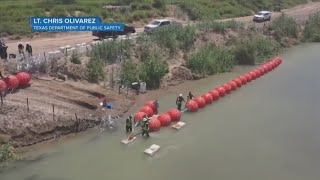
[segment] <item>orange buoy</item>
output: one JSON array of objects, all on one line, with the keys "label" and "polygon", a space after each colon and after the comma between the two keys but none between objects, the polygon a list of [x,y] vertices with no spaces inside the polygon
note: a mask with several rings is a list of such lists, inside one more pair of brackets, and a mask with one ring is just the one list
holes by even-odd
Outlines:
[{"label": "orange buoy", "polygon": [[12,90],[17,88],[19,85],[19,81],[16,76],[12,75],[10,75],[6,77],[2,80],[6,83],[7,89],[12,89]]},{"label": "orange buoy", "polygon": [[195,100],[191,100],[187,102],[186,105],[186,106],[190,112],[197,112],[198,110],[198,106],[197,102],[193,101]]},{"label": "orange buoy", "polygon": [[251,74],[252,80],[255,80],[257,78],[257,74],[253,71],[249,72],[250,76]]},{"label": "orange buoy", "polygon": [[147,106],[143,106],[140,110],[140,112],[142,112],[146,113],[148,117],[154,116],[153,115],[153,111],[151,107]]},{"label": "orange buoy", "polygon": [[247,82],[251,82],[252,78],[252,76],[248,73],[247,73],[244,75],[247,80]]},{"label": "orange buoy", "polygon": [[137,122],[142,121],[144,115],[148,115],[146,113],[142,112],[137,112],[134,117],[134,122]]},{"label": "orange buoy", "polygon": [[231,90],[236,90],[237,86],[237,83],[233,80],[232,80],[227,83],[231,86]]},{"label": "orange buoy", "polygon": [[212,96],[213,97],[213,101],[215,101],[219,99],[219,92],[215,89],[210,90],[209,92]]},{"label": "orange buoy", "polygon": [[263,68],[265,73],[269,72],[269,67],[267,65],[263,65]]},{"label": "orange buoy", "polygon": [[261,75],[261,71],[260,71],[257,69],[253,70],[254,73],[255,71],[256,77],[257,78],[259,78]]},{"label": "orange buoy", "polygon": [[6,83],[2,80],[0,80],[0,93],[5,92],[7,88],[7,87]]},{"label": "orange buoy", "polygon": [[227,94],[231,93],[232,89],[231,85],[227,83],[223,84],[222,87],[224,87],[226,91]]},{"label": "orange buoy", "polygon": [[161,127],[161,124],[159,120],[155,117],[154,117],[150,119],[149,124],[149,131],[152,132],[159,131]]},{"label": "orange buoy", "polygon": [[28,85],[31,79],[31,77],[29,73],[24,72],[20,72],[18,73],[17,73],[16,77],[19,81],[19,85],[24,86]]},{"label": "orange buoy", "polygon": [[247,83],[247,78],[244,76],[239,76],[240,81],[241,79],[242,85],[246,85]]},{"label": "orange buoy", "polygon": [[154,112],[155,110],[155,106],[153,102],[155,101],[149,100],[151,101],[147,101],[144,105],[145,106],[149,106]]},{"label": "orange buoy", "polygon": [[226,89],[223,87],[221,86],[215,89],[219,92],[219,96],[222,97],[226,95]]},{"label": "orange buoy", "polygon": [[263,67],[258,67],[257,70],[260,71],[261,76],[265,74],[265,71]]},{"label": "orange buoy", "polygon": [[198,97],[194,98],[194,100],[197,104],[199,108],[201,108],[205,107],[206,103],[205,99],[200,96],[201,97]]},{"label": "orange buoy", "polygon": [[169,126],[171,122],[171,118],[169,114],[165,113],[161,113],[157,118],[160,122],[161,126]]},{"label": "orange buoy", "polygon": [[213,101],[213,96],[209,93],[207,93],[201,96],[204,100],[205,100],[206,104],[211,104]]},{"label": "orange buoy", "polygon": [[240,78],[235,78],[234,80],[236,83],[238,88],[242,86],[242,82]]},{"label": "orange buoy", "polygon": [[171,121],[179,121],[181,117],[181,112],[177,109],[172,108],[168,110],[167,113],[170,117],[171,119]]}]

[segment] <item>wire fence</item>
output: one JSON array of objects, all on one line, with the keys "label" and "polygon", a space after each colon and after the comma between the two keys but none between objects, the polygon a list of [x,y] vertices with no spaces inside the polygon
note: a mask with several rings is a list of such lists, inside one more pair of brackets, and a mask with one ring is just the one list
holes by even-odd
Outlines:
[{"label": "wire fence", "polygon": [[112,41],[117,40],[117,41],[126,40],[132,40],[134,41],[137,37],[138,35],[139,34],[135,33],[130,35],[124,36],[120,36],[116,39],[110,38],[97,41],[93,41],[89,43],[82,43],[76,44],[73,46],[68,45],[60,47],[60,48],[54,51],[39,53],[35,54],[31,56],[30,57],[28,53],[18,53],[17,55],[13,54],[9,54],[9,61],[15,61],[17,66],[16,65],[16,70],[20,70],[24,69],[30,72],[35,72],[40,69],[44,65],[51,62],[52,61],[67,58],[72,56],[73,55],[81,56],[89,54],[93,47],[104,42]]}]

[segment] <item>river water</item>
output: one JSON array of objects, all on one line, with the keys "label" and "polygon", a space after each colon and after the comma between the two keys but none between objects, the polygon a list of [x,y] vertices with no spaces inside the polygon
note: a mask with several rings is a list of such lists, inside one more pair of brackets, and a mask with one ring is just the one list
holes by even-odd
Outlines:
[{"label": "river water", "polygon": [[[47,148],[38,149],[32,152],[33,156],[29,160],[13,164],[0,173],[0,180],[100,180],[104,179],[115,180],[133,179],[138,180],[193,180],[197,179],[206,180],[320,180],[320,95],[320,76],[319,72],[320,62],[319,56],[320,44],[308,44],[290,49],[283,54],[283,63],[273,71],[194,114],[186,113],[181,117],[187,124],[182,130],[176,131],[170,128],[162,128],[159,132],[151,134],[152,138],[146,139],[140,137],[133,143],[125,146],[119,142],[125,138],[124,127],[114,132],[105,131],[101,133],[96,130],[71,140],[61,142]],[[196,94],[202,93],[220,84],[249,69],[239,68],[234,72],[210,77],[206,79],[192,82],[170,89],[160,101],[160,110],[163,111],[174,105],[176,95],[183,91],[185,95],[190,88]],[[144,150],[154,143],[160,145],[161,149],[155,156],[151,158],[143,154]]]}]

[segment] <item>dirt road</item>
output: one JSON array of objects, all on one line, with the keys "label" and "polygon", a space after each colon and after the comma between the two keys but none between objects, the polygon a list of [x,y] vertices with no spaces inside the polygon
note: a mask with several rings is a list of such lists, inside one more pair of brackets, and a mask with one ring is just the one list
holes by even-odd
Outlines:
[{"label": "dirt road", "polygon": [[[55,50],[62,46],[71,45],[71,46],[79,43],[88,43],[94,40],[94,38],[91,33],[87,33],[80,32],[76,33],[67,34],[69,33],[62,34],[58,34],[53,37],[43,38],[40,37],[31,39],[29,38],[13,41],[7,41],[7,45],[9,46],[8,51],[10,53],[17,53],[17,46],[19,42],[29,42],[33,45],[34,53],[40,53],[47,52]],[[302,5],[289,9],[282,10],[285,14],[295,18],[299,23],[303,22],[307,19],[310,14],[320,11],[320,2],[314,2]],[[243,17],[235,18],[234,19],[241,22],[248,23],[252,22],[252,16]],[[136,28],[137,32],[142,32],[144,28],[138,27],[140,28]],[[276,17],[280,15],[280,13],[273,13],[272,18]],[[229,18],[225,20],[230,20]]]}]

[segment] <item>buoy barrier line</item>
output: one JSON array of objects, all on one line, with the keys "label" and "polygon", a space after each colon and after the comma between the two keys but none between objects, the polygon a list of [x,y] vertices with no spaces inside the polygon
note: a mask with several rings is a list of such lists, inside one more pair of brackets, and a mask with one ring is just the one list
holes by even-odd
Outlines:
[{"label": "buoy barrier line", "polygon": [[170,108],[167,112],[163,112],[159,114],[159,116],[154,117],[155,108],[154,104],[152,100],[146,102],[141,108],[134,116],[134,122],[136,123],[142,120],[143,116],[146,115],[150,117],[149,126],[151,132],[159,131],[161,127],[165,127],[169,126],[171,122],[180,121],[181,117],[184,112],[198,112],[199,109],[203,108],[208,105],[213,103],[221,98],[247,84],[256,80],[277,67],[282,63],[282,57],[277,57],[273,59],[257,67],[257,68],[235,78],[205,93],[204,94],[186,102],[184,110],[180,111],[174,108]]},{"label": "buoy barrier line", "polygon": [[20,87],[26,86],[30,84],[31,76],[29,73],[25,72],[20,72],[15,75],[9,75],[0,80],[0,93],[2,93],[8,90],[14,90]]}]

